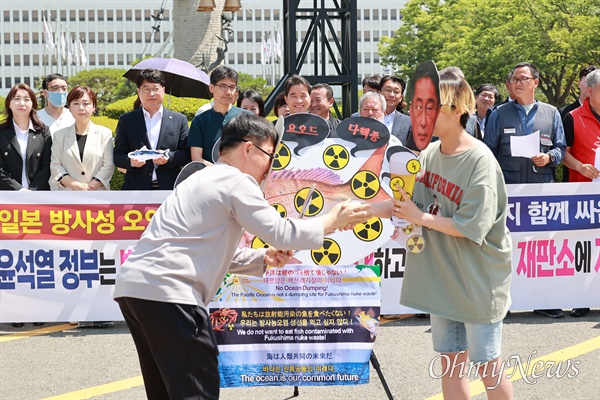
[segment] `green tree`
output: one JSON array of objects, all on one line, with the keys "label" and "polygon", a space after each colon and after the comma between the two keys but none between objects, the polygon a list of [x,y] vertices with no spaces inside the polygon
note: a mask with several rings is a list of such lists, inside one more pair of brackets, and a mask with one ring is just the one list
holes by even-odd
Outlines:
[{"label": "green tree", "polygon": [[471,0],[410,0],[401,11],[403,23],[392,38],[382,38],[379,48],[383,64],[393,67],[401,76],[409,77],[417,64],[432,58],[440,68],[451,65],[460,67],[473,87],[485,82],[503,83],[507,73],[519,62],[526,61],[533,62],[540,70],[540,90],[549,103],[559,106],[565,103],[578,77],[579,69],[584,65],[600,61],[600,36],[593,34],[600,25],[600,0],[524,0],[520,2],[505,0],[482,2]]},{"label": "green tree", "polygon": [[260,94],[263,99],[266,99],[269,94],[273,89],[273,87],[267,85],[267,81],[260,77],[255,78],[248,74],[238,72],[238,85],[242,91],[249,90],[251,89],[256,91]]},{"label": "green tree", "polygon": [[80,85],[88,86],[93,90],[97,97],[98,107],[98,114],[103,115],[107,106],[119,100],[136,94],[136,85],[122,76],[127,71],[123,69],[114,69],[104,68],[98,69],[84,70],[73,76],[69,77],[69,84],[70,88]]}]

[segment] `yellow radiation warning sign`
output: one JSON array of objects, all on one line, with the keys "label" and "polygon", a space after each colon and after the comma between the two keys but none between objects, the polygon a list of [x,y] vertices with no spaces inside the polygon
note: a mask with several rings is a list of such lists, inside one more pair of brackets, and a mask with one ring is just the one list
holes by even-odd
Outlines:
[{"label": "yellow radiation warning sign", "polygon": [[380,183],[378,178],[373,172],[364,170],[356,173],[353,177],[351,181],[351,189],[354,194],[358,197],[362,199],[368,199],[372,198],[377,195],[380,188]]},{"label": "yellow radiation warning sign", "polygon": [[329,238],[324,239],[323,247],[320,249],[311,251],[311,256],[313,261],[318,265],[335,265],[340,260],[341,254],[341,248],[337,242]]},{"label": "yellow radiation warning sign", "polygon": [[356,225],[353,230],[354,233],[360,240],[369,242],[375,240],[380,236],[383,231],[383,225],[381,219],[376,217],[370,219],[365,223]]},{"label": "yellow radiation warning sign", "polygon": [[274,156],[272,168],[274,170],[280,170],[286,168],[289,164],[291,160],[291,154],[290,150],[286,145],[282,143],[278,151]]},{"label": "yellow radiation warning sign", "polygon": [[323,154],[323,160],[325,165],[329,168],[333,170],[340,170],[347,166],[349,161],[349,154],[346,148],[338,144],[334,144],[326,148]]},{"label": "yellow radiation warning sign", "polygon": [[317,215],[323,208],[324,202],[323,195],[319,191],[315,189],[312,194],[310,199],[306,199],[311,190],[310,186],[305,188],[301,189],[296,193],[294,200],[294,205],[298,213],[301,213],[304,205],[306,201],[309,201],[309,204],[304,214],[305,216],[310,217]]},{"label": "yellow radiation warning sign", "polygon": [[408,238],[406,243],[406,247],[409,252],[413,254],[417,254],[421,252],[422,252],[425,247],[425,243],[424,238],[420,235],[413,235]]},{"label": "yellow radiation warning sign", "polygon": [[287,211],[283,205],[278,203],[271,204],[271,206],[279,213],[282,218],[286,218],[287,216]]},{"label": "yellow radiation warning sign", "polygon": [[268,244],[263,241],[262,241],[257,235],[252,241],[251,247],[255,249],[264,248],[268,248],[269,246]]},{"label": "yellow radiation warning sign", "polygon": [[419,160],[417,159],[412,159],[407,162],[406,167],[407,171],[412,174],[417,174],[421,169],[421,165]]},{"label": "yellow radiation warning sign", "polygon": [[412,224],[404,226],[403,227],[402,225],[401,230],[404,234],[408,235],[412,234],[412,233],[414,229],[414,225]]}]

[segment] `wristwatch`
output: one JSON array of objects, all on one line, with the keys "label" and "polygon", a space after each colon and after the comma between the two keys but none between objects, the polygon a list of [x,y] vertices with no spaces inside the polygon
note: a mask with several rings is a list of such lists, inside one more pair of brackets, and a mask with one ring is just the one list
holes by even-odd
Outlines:
[{"label": "wristwatch", "polygon": [[549,157],[550,161],[549,164],[554,164],[555,160],[555,156],[551,153],[547,153]]}]

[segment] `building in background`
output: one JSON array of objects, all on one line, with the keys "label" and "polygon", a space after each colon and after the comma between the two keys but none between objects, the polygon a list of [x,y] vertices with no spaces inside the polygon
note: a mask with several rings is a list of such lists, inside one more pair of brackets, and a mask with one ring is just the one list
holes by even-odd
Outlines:
[{"label": "building in background", "polygon": [[[67,76],[72,75],[83,69],[104,68],[126,68],[136,59],[146,55],[170,55],[172,51],[172,25],[171,12],[173,0],[107,0],[88,2],[69,0],[0,0],[1,17],[0,35],[2,42],[0,49],[0,95],[5,95],[13,85],[22,82],[34,87],[38,78],[52,72],[58,72]],[[44,17],[47,21],[48,29],[52,31],[52,37],[55,47],[52,51],[46,45],[44,31]],[[66,52],[69,46],[69,39],[75,42],[72,49],[70,65]],[[58,55],[63,43],[61,37],[64,37],[65,59]],[[82,50],[85,55],[84,66],[80,57]],[[163,19],[158,21],[152,16]],[[82,42],[79,47],[78,38]],[[164,13],[160,13],[162,6]]]},{"label": "building in background", "polygon": [[[1,18],[0,35],[2,42],[0,49],[0,95],[5,95],[14,84],[22,82],[34,86],[39,78],[51,72],[58,72],[70,76],[83,69],[102,68],[127,68],[134,60],[146,56],[175,56],[190,61],[201,41],[198,35],[201,30],[193,23],[177,23],[176,18],[195,19],[197,0],[106,0],[95,2],[86,2],[71,0],[0,0]],[[228,44],[225,63],[238,71],[277,82],[283,71],[282,63],[277,63],[276,44],[282,28],[282,0],[242,0],[243,8],[235,14],[232,27],[234,32]],[[366,75],[386,73],[380,62],[377,45],[381,36],[391,36],[400,24],[400,9],[407,0],[380,0],[375,3],[365,0],[357,0],[358,12],[358,64],[359,82]],[[68,50],[68,37],[74,42],[71,63],[65,52],[59,53],[63,36]],[[56,47],[52,50],[45,45],[44,16]],[[299,38],[306,32],[310,21],[302,20],[298,23]],[[173,9],[175,1],[182,12],[174,16]],[[79,59],[82,49],[85,56],[84,63]],[[272,53],[266,54],[265,46],[270,47]],[[315,55],[309,55],[309,64]],[[181,52],[177,48],[190,50]]]}]

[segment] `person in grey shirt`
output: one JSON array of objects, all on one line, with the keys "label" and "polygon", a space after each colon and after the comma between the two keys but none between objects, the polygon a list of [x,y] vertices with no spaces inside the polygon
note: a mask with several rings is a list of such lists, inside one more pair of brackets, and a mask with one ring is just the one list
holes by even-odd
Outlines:
[{"label": "person in grey shirt", "polygon": [[[345,202],[335,205],[326,215],[306,220],[284,219],[266,200],[259,186],[266,177],[274,155],[277,133],[269,121],[250,113],[242,113],[235,117],[222,129],[219,162],[193,174],[179,185],[159,208],[129,257],[117,274],[114,296],[120,307],[136,345],[148,399],[180,399],[189,398],[218,399],[220,385],[217,359],[218,351],[206,307],[216,293],[227,271],[261,277],[267,265],[278,267],[285,265],[292,255],[291,249],[317,249],[322,247],[325,234],[340,229],[346,229],[367,221],[373,214],[370,205]],[[237,247],[245,229],[275,247],[255,249]]]}]

